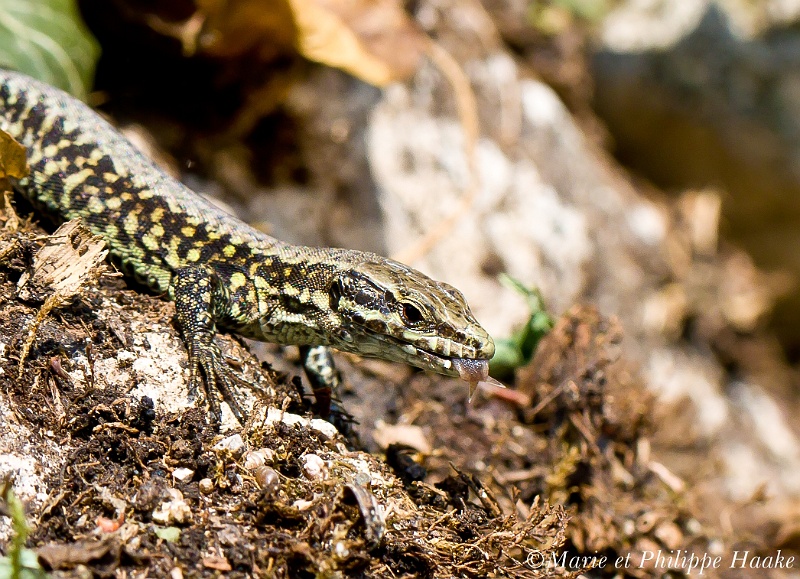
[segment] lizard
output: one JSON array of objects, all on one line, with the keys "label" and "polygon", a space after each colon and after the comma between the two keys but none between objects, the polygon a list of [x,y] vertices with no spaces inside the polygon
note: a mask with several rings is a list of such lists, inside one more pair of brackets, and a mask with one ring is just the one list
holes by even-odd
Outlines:
[{"label": "lizard", "polygon": [[233,391],[239,379],[229,366],[214,339],[218,329],[262,341],[302,346],[308,361],[316,360],[316,374],[330,372],[327,348],[404,363],[447,376],[458,376],[473,385],[488,379],[488,361],[495,353],[492,338],[474,317],[462,293],[451,285],[434,280],[411,267],[373,253],[347,249],[298,246],[277,240],[230,215],[167,174],[88,105],[58,89],[17,72],[0,69],[0,128],[27,148],[29,175],[14,182],[14,188],[36,207],[59,220],[81,219],[91,232],[104,238],[112,258],[125,275],[175,302],[177,325],[188,351],[190,392],[203,388],[211,413],[219,420],[220,408],[215,388],[240,422],[246,417]]}]

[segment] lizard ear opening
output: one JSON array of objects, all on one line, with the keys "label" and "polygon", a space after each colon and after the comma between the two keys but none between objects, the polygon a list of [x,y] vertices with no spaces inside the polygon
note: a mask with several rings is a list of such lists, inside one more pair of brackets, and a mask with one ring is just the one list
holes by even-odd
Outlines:
[{"label": "lizard ear opening", "polygon": [[330,301],[330,307],[332,311],[338,311],[339,306],[339,302],[342,296],[342,289],[341,284],[339,280],[334,280],[331,284],[328,290],[329,297]]}]

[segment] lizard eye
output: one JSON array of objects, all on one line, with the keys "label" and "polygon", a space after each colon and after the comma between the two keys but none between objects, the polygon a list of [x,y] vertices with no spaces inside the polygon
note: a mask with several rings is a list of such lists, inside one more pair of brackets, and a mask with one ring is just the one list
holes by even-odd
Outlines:
[{"label": "lizard eye", "polygon": [[340,284],[338,281],[334,281],[329,288],[329,292],[330,306],[333,311],[338,311],[339,306],[339,302],[342,296],[342,289]]},{"label": "lizard eye", "polygon": [[408,303],[404,303],[401,310],[404,321],[408,323],[413,325],[418,324],[424,320],[423,314],[417,307],[412,304]]}]

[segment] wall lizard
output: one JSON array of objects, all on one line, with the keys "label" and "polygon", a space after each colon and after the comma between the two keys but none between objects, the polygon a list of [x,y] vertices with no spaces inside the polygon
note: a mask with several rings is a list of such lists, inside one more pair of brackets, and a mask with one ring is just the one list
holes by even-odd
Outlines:
[{"label": "wall lizard", "polygon": [[191,390],[203,386],[212,412],[219,419],[219,403],[213,390],[218,389],[239,421],[245,415],[232,391],[237,379],[227,364],[213,338],[218,328],[259,340],[285,344],[332,347],[346,352],[405,363],[445,375],[459,376],[473,384],[488,378],[488,361],[494,353],[494,342],[473,316],[461,292],[449,285],[432,279],[407,266],[377,254],[345,249],[305,247],[287,244],[258,231],[213,205],[158,168],[90,107],[63,92],[19,73],[0,70],[0,127],[27,148],[30,175],[14,187],[40,209],[62,220],[80,218],[94,234],[102,236],[123,272],[157,293],[166,293],[176,303],[176,319],[189,353]]}]

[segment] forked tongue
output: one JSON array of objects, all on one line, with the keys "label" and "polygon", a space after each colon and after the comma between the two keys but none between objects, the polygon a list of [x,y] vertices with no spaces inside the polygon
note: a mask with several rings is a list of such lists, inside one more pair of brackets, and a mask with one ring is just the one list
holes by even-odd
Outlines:
[{"label": "forked tongue", "polygon": [[452,359],[453,365],[458,372],[461,379],[469,383],[469,402],[471,402],[475,391],[478,386],[484,385],[505,388],[505,385],[489,376],[489,364],[488,360],[463,359]]}]

